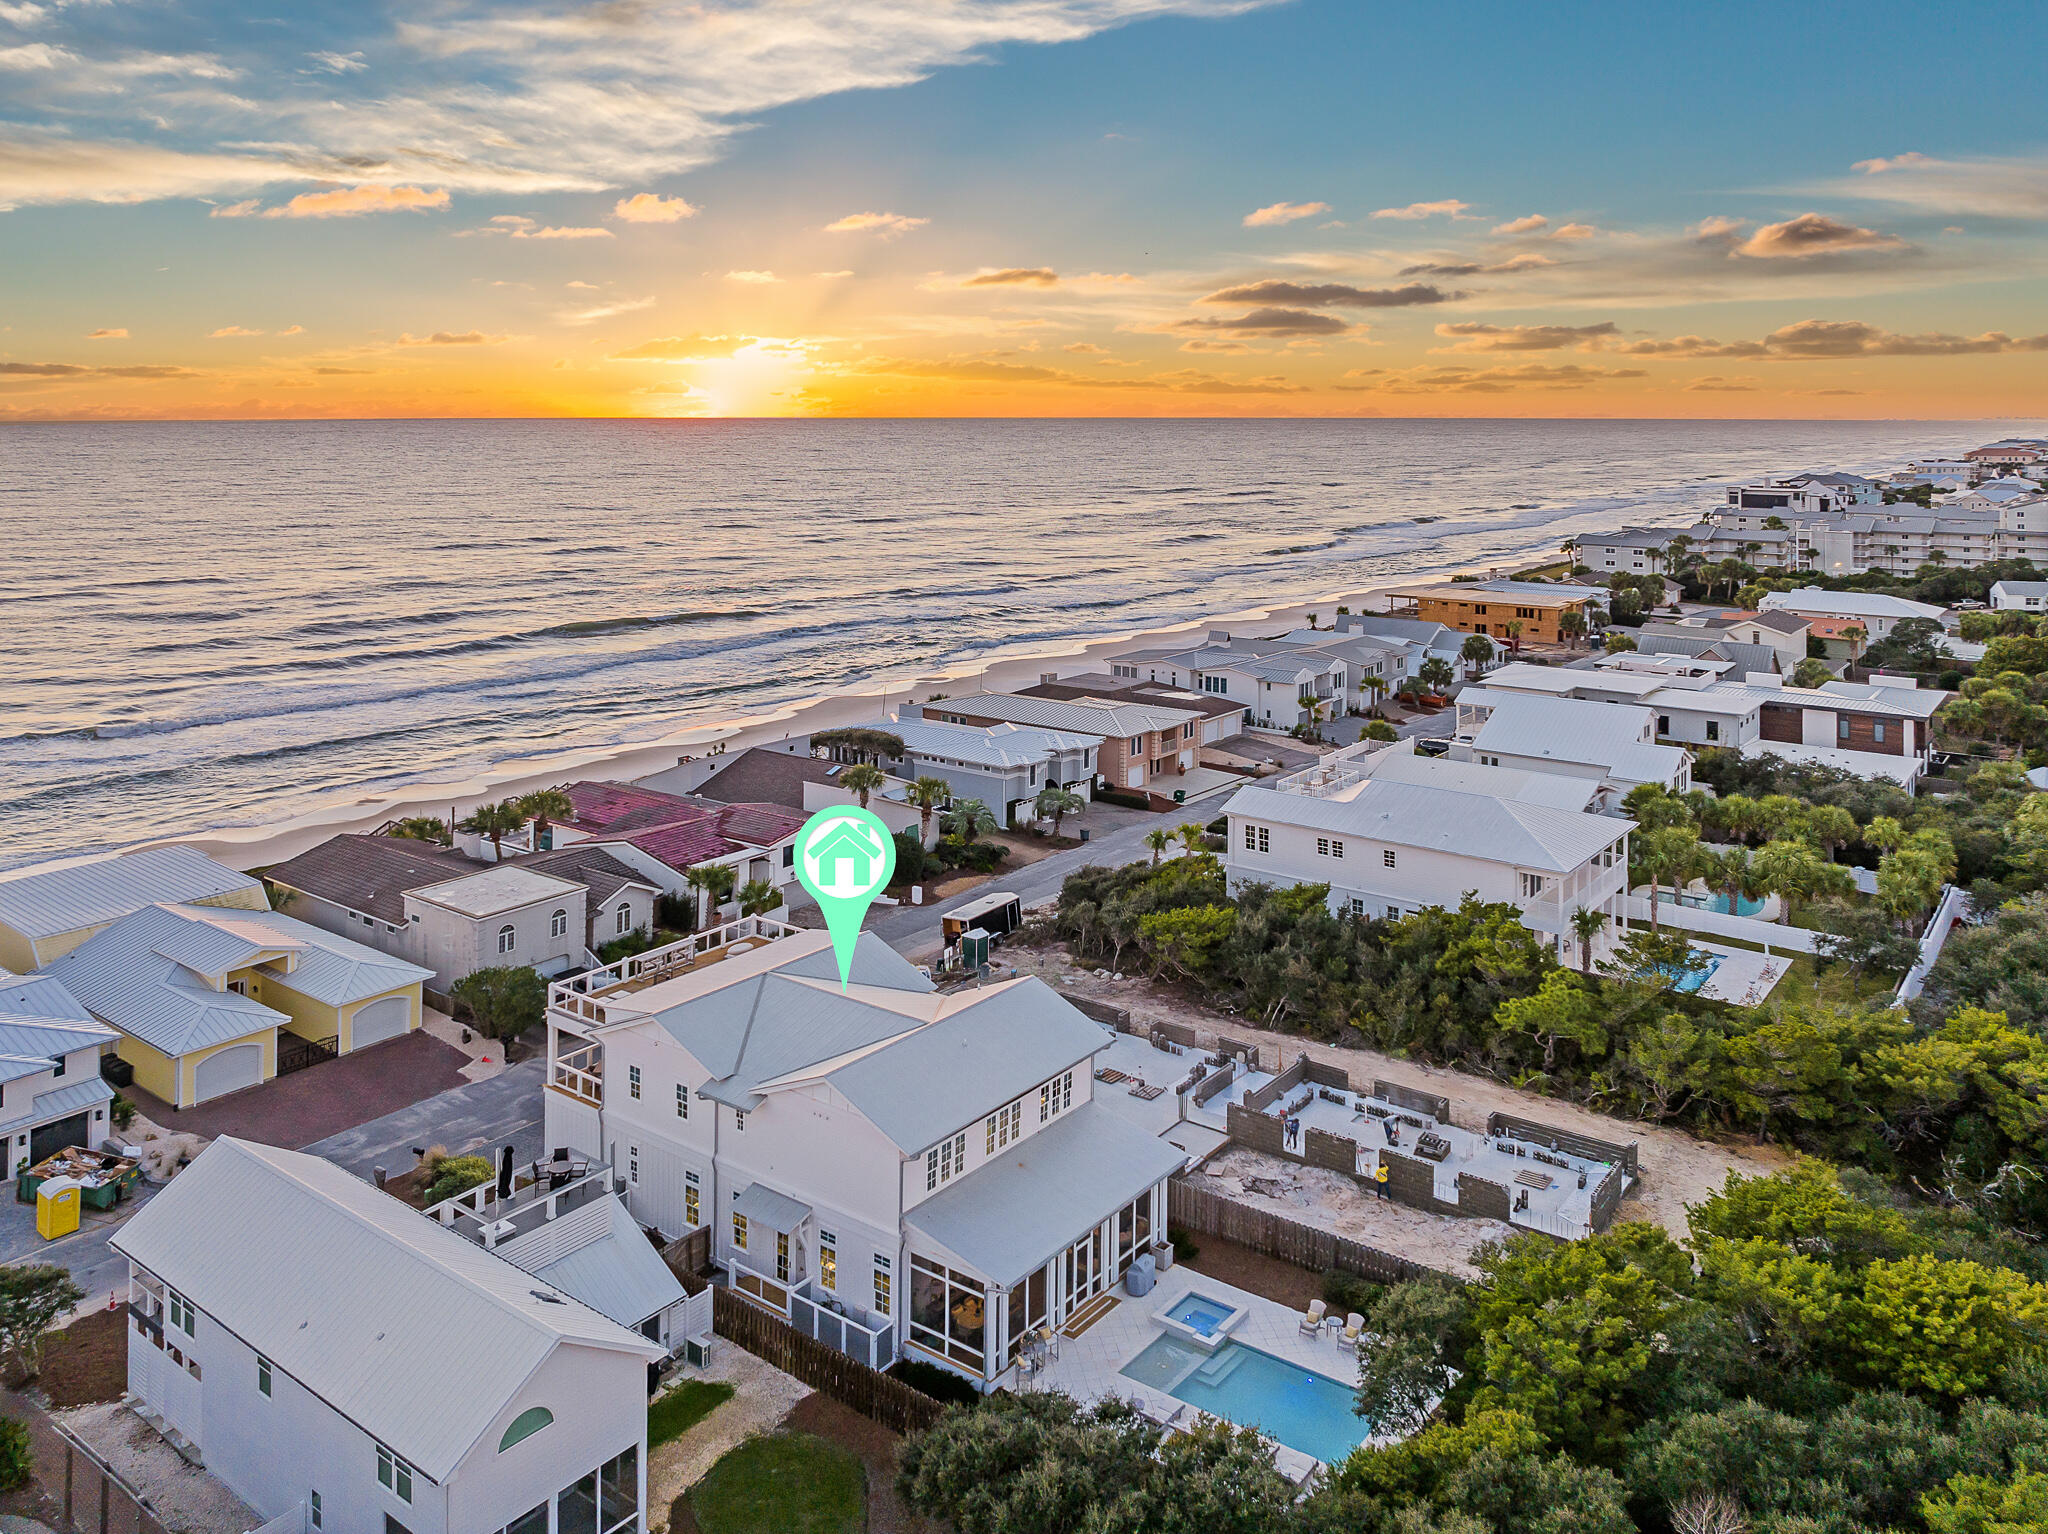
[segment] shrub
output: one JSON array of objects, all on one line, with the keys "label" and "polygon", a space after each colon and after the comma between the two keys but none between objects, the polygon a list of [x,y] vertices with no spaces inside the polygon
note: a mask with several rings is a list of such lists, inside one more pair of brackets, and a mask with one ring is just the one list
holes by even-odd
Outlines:
[{"label": "shrub", "polygon": [[13,1490],[29,1484],[33,1471],[33,1459],[29,1433],[25,1424],[12,1420],[0,1420],[0,1490]]},{"label": "shrub", "polygon": [[485,1158],[473,1155],[453,1156],[431,1151],[422,1163],[425,1171],[423,1202],[430,1206],[493,1180],[494,1173],[491,1163]]},{"label": "shrub", "polygon": [[1177,1264],[1191,1261],[1199,1255],[1200,1248],[1185,1227],[1169,1227],[1168,1237],[1174,1253],[1174,1259]]},{"label": "shrub", "polygon": [[132,1123],[137,1113],[136,1103],[117,1092],[110,1105],[110,1117],[115,1129],[126,1131]]},{"label": "shrub", "polygon": [[1385,1292],[1384,1287],[1354,1275],[1331,1269],[1323,1275],[1322,1296],[1332,1314],[1370,1314]]},{"label": "shrub", "polygon": [[972,1383],[952,1371],[917,1359],[903,1358],[888,1371],[903,1383],[940,1402],[951,1404],[976,1405],[981,1399],[981,1394]]},{"label": "shrub", "polygon": [[895,879],[900,884],[922,883],[929,873],[936,871],[940,865],[936,857],[925,848],[917,832],[907,829],[894,833],[893,840],[896,848]]},{"label": "shrub", "polygon": [[468,1014],[466,1019],[488,1037],[502,1041],[515,1038],[544,1021],[547,997],[547,983],[530,967],[493,966],[475,971],[454,983],[451,991],[460,1008]]}]

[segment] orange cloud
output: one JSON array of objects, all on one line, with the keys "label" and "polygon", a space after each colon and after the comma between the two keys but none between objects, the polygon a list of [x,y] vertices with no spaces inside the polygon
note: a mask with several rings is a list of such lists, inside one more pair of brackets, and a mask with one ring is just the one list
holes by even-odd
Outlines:
[{"label": "orange cloud", "polygon": [[129,331],[125,328],[99,328],[88,333],[87,340],[95,340],[129,339]]},{"label": "orange cloud", "polygon": [[658,224],[672,223],[695,216],[701,210],[680,197],[666,198],[654,193],[644,192],[619,200],[612,211],[616,218],[629,223]]},{"label": "orange cloud", "polygon": [[1298,203],[1280,202],[1256,209],[1242,218],[1242,226],[1249,228],[1280,226],[1329,212],[1331,206],[1324,201]]},{"label": "orange cloud", "polygon": [[1375,219],[1384,219],[1414,221],[1435,216],[1443,216],[1456,219],[1464,216],[1470,207],[1468,203],[1455,199],[1444,199],[1433,201],[1417,202],[1401,207],[1382,208],[1369,215]]},{"label": "orange cloud", "polygon": [[445,210],[450,203],[446,189],[427,190],[417,186],[360,185],[299,194],[283,205],[263,208],[257,198],[213,208],[209,217],[317,218],[350,217],[379,212]]},{"label": "orange cloud", "polygon": [[893,237],[930,223],[927,218],[906,216],[888,212],[863,212],[844,216],[824,226],[824,232],[837,233],[875,232],[887,237]]}]

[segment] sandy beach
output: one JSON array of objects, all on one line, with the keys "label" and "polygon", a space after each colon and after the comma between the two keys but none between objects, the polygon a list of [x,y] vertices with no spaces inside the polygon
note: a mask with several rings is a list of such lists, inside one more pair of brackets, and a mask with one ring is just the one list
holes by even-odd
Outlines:
[{"label": "sandy beach", "polygon": [[[632,781],[713,752],[730,752],[873,718],[907,701],[921,700],[934,692],[1003,691],[1036,683],[1047,670],[1068,674],[1096,668],[1110,655],[1135,646],[1197,640],[1210,629],[1255,625],[1272,633],[1303,625],[1312,611],[1327,625],[1341,604],[1359,611],[1386,611],[1389,585],[1334,592],[1227,612],[1176,624],[987,655],[948,669],[883,678],[866,687],[809,698],[768,712],[693,723],[653,739],[504,758],[466,776],[342,798],[288,820],[145,840],[128,849],[174,843],[192,846],[241,871],[260,869],[297,855],[337,834],[368,832],[394,818],[464,816],[477,805],[586,776]],[[1495,576],[1525,567],[1547,551],[1547,541],[1508,563],[1473,572],[1460,567],[1420,568],[1401,577],[1401,584],[1463,573]]]}]

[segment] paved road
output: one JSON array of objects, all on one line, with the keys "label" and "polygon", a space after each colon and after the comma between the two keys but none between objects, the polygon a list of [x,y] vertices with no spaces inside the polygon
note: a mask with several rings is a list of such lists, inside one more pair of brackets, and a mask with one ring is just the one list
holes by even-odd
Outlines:
[{"label": "paved road", "polygon": [[536,1058],[511,1067],[493,1078],[456,1087],[305,1147],[367,1180],[378,1165],[395,1176],[416,1164],[411,1148],[438,1144],[457,1154],[512,1143],[516,1162],[524,1162],[542,1156],[542,1101],[545,1061]]}]

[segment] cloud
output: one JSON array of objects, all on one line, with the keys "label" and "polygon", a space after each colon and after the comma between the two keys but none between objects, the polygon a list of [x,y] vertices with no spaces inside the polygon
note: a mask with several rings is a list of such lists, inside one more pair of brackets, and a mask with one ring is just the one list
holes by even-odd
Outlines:
[{"label": "cloud", "polygon": [[1455,198],[1433,201],[1412,203],[1403,207],[1382,208],[1371,213],[1372,219],[1395,220],[1423,220],[1437,215],[1455,219],[1463,217],[1471,205]]},{"label": "cloud", "polygon": [[1695,238],[1711,241],[1721,240],[1742,230],[1746,225],[1743,220],[1725,216],[1711,216],[1700,221],[1691,231]]},{"label": "cloud", "polygon": [[351,217],[380,212],[445,210],[451,202],[447,190],[429,190],[416,186],[387,186],[367,184],[299,194],[280,206],[262,207],[258,198],[211,209],[209,217],[221,218],[261,217],[266,219]]},{"label": "cloud", "polygon": [[89,332],[86,338],[90,340],[100,340],[129,339],[129,331],[125,328],[100,328]]},{"label": "cloud", "polygon": [[1000,286],[1028,286],[1051,287],[1058,284],[1058,274],[1050,268],[1007,268],[981,272],[963,280],[962,287]]},{"label": "cloud", "polygon": [[1099,356],[1108,355],[1107,349],[1095,343],[1082,341],[1070,343],[1061,348],[1065,352],[1078,355]]},{"label": "cloud", "polygon": [[610,354],[610,360],[637,361],[685,362],[727,356],[746,341],[745,337],[692,335],[654,338]]},{"label": "cloud", "polygon": [[1483,353],[1544,351],[1568,349],[1597,350],[1607,339],[1620,334],[1618,326],[1612,321],[1582,325],[1526,325],[1502,326],[1477,322],[1438,324],[1434,330],[1438,336],[1456,339],[1450,351]]},{"label": "cloud", "polygon": [[364,376],[373,374],[378,370],[329,365],[314,367],[311,371],[317,376]]},{"label": "cloud", "polygon": [[727,280],[748,284],[763,285],[778,283],[783,280],[770,270],[730,270],[725,275]]},{"label": "cloud", "polygon": [[1472,393],[1495,394],[1532,390],[1545,391],[1575,390],[1610,381],[1640,379],[1649,375],[1642,369],[1604,369],[1575,365],[1522,364],[1481,369],[1448,365],[1383,374],[1368,381],[1347,387],[1399,394]]},{"label": "cloud", "polygon": [[1293,308],[1263,307],[1232,318],[1189,318],[1173,321],[1162,328],[1170,332],[1201,333],[1207,332],[1234,337],[1274,337],[1335,335],[1349,332],[1354,327],[1340,317]]},{"label": "cloud", "polygon": [[0,362],[0,377],[59,378],[92,377],[149,380],[193,378],[203,376],[198,370],[180,366],[156,365],[89,366],[76,364]]},{"label": "cloud", "polygon": [[344,53],[331,51],[310,52],[305,56],[314,62],[317,71],[335,75],[344,75],[365,70],[367,66],[361,50]]},{"label": "cloud", "polygon": [[826,271],[818,271],[811,274],[816,279],[832,280],[850,278],[854,276],[854,272],[846,269]]},{"label": "cloud", "polygon": [[886,238],[892,238],[928,224],[929,219],[901,215],[891,212],[863,212],[844,216],[824,226],[824,233],[852,233],[875,232]]},{"label": "cloud", "polygon": [[1916,152],[1856,161],[1853,177],[1829,183],[1818,189],[1831,194],[1891,204],[1938,215],[1969,214],[1996,219],[2048,220],[2048,157],[1986,157],[1943,159]]},{"label": "cloud", "polygon": [[1724,377],[1717,375],[1706,375],[1691,380],[1683,386],[1685,392],[1755,392],[1755,380],[1745,377]]},{"label": "cloud", "polygon": [[1738,255],[1763,259],[1801,258],[1850,250],[1895,250],[1904,248],[1906,242],[1894,236],[1842,222],[1811,211],[1780,223],[1763,225],[1734,249]]},{"label": "cloud", "polygon": [[647,224],[668,224],[695,216],[701,209],[680,197],[665,197],[649,192],[642,192],[616,201],[612,215],[625,222]]},{"label": "cloud", "polygon": [[1593,225],[1574,222],[1560,226],[1551,233],[1550,238],[1555,240],[1576,241],[1592,238],[1598,231]]},{"label": "cloud", "polygon": [[1504,274],[1557,265],[1553,258],[1536,253],[1521,253],[1500,262],[1426,262],[1401,268],[1397,275],[1404,277],[1417,276],[1458,277],[1485,274]]},{"label": "cloud", "polygon": [[595,226],[548,226],[529,229],[517,229],[512,232],[512,238],[540,240],[578,240],[615,238],[612,230]]},{"label": "cloud", "polygon": [[1540,214],[1531,214],[1493,226],[1491,233],[1495,235],[1508,236],[1531,233],[1545,229],[1550,224],[1547,216]]},{"label": "cloud", "polygon": [[397,344],[406,347],[431,346],[462,346],[498,344],[510,338],[503,335],[488,335],[476,329],[464,332],[437,331],[425,336],[415,336],[409,333],[402,333]]},{"label": "cloud", "polygon": [[300,335],[305,333],[305,326],[295,324],[277,332],[279,337],[288,337]]},{"label": "cloud", "polygon": [[1269,279],[1217,290],[1198,301],[1216,304],[1245,303],[1268,303],[1315,307],[1388,308],[1440,304],[1468,296],[1461,293],[1447,293],[1433,286],[1411,285],[1396,289],[1366,289],[1344,284],[1303,284],[1277,279]]},{"label": "cloud", "polygon": [[1695,335],[1625,342],[1610,348],[1621,355],[1682,359],[1729,358],[1812,360],[1876,356],[1929,356],[2048,352],[2048,334],[2017,338],[2002,332],[1988,332],[1974,337],[1943,333],[1900,334],[1861,322],[1811,319],[1780,327],[1760,340],[1723,342]]},{"label": "cloud", "polygon": [[219,328],[209,333],[208,339],[258,337],[265,334],[264,330],[248,328],[236,324]]},{"label": "cloud", "polygon": [[1188,353],[1204,353],[1238,355],[1251,354],[1252,348],[1242,342],[1196,338],[1183,341],[1178,350]]},{"label": "cloud", "polygon": [[1281,226],[1330,212],[1330,204],[1323,202],[1292,203],[1283,201],[1259,208],[1244,216],[1240,223],[1247,228],[1257,228]]},{"label": "cloud", "polygon": [[574,325],[587,324],[652,307],[657,300],[653,295],[639,299],[617,300],[586,308],[557,311],[556,318],[560,323]]},{"label": "cloud", "polygon": [[1271,374],[1247,380],[1230,379],[1189,367],[1140,377],[1110,378],[1036,364],[1011,362],[1001,357],[961,357],[938,359],[879,357],[861,362],[858,371],[964,382],[1022,385],[1055,384],[1096,390],[1155,391],[1201,395],[1273,395],[1305,392],[1306,387]]}]

